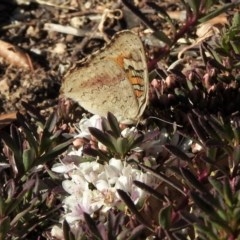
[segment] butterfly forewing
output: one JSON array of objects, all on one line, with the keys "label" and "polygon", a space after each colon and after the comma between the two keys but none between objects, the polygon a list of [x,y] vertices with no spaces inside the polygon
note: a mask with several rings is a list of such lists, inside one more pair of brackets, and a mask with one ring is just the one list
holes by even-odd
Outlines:
[{"label": "butterfly forewing", "polygon": [[111,42],[104,48],[90,56],[88,59],[81,63],[81,68],[78,64],[67,73],[64,79],[61,89],[64,95],[76,101],[84,108],[91,113],[106,116],[108,112],[112,112],[121,123],[132,123],[138,121],[146,106],[148,98],[148,74],[146,60],[143,45],[139,37],[130,31],[124,31],[115,35]]}]

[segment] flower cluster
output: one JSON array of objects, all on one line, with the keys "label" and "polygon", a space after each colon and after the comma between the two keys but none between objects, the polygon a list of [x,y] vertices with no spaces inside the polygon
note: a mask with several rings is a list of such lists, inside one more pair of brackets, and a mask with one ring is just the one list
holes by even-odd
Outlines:
[{"label": "flower cluster", "polygon": [[[154,177],[147,173],[145,173],[138,169],[134,168],[129,164],[118,159],[111,158],[109,162],[103,165],[97,162],[85,162],[81,163],[77,166],[72,164],[67,165],[62,163],[62,171],[68,179],[64,180],[62,184],[64,189],[69,195],[63,201],[65,213],[64,217],[70,225],[75,226],[77,221],[85,220],[83,218],[83,213],[85,212],[91,215],[95,212],[100,209],[102,213],[104,213],[111,208],[115,207],[123,210],[123,204],[117,192],[117,189],[124,190],[131,198],[135,204],[141,204],[146,196],[146,192],[136,187],[133,183],[134,179],[140,181],[153,187],[155,181]],[[59,165],[57,165],[51,169],[59,172]]]},{"label": "flower cluster", "polygon": [[103,164],[97,161],[87,161],[78,163],[75,159],[76,156],[81,157],[82,155],[82,151],[71,150],[66,157],[67,160],[54,165],[52,169],[53,171],[64,174],[65,179],[62,184],[64,190],[69,194],[63,201],[63,205],[65,213],[63,218],[68,222],[73,229],[74,229],[77,223],[84,221],[84,212],[92,216],[97,210],[104,214],[111,208],[116,208],[120,210],[124,210],[124,205],[117,192],[118,189],[125,191],[136,205],[141,206],[146,196],[146,192],[137,187],[132,182],[136,180],[142,182],[150,186],[154,186],[156,179],[151,174],[143,172],[143,171],[120,159],[112,158]]}]

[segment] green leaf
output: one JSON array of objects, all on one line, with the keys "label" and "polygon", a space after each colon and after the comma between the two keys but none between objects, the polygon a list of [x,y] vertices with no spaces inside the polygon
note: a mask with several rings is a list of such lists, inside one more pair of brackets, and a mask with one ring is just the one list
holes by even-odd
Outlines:
[{"label": "green leaf", "polygon": [[190,158],[182,151],[177,147],[176,147],[173,145],[166,144],[162,146],[165,148],[165,149],[176,157],[179,158],[179,159],[190,163],[191,162],[191,158]]},{"label": "green leaf", "polygon": [[[143,234],[145,230],[146,232],[146,227],[144,225],[140,224],[131,231],[130,230],[130,234],[129,232],[130,236],[128,236],[127,240],[132,240],[141,239],[142,237],[142,232]],[[127,239],[125,238],[120,238],[123,239]]]},{"label": "green leaf", "polygon": [[233,141],[232,140],[232,134],[225,130],[218,120],[211,115],[212,116],[206,116],[207,121],[208,121],[211,126],[219,136],[220,138],[229,142]]},{"label": "green leaf", "polygon": [[168,206],[167,206],[161,209],[159,213],[159,222],[160,226],[164,229],[169,229],[171,225],[171,220],[172,210],[172,206],[170,205]]},{"label": "green leaf", "polygon": [[117,193],[118,193],[120,197],[124,202],[132,213],[136,215],[137,220],[146,226],[150,227],[149,226],[149,223],[145,221],[144,217],[143,217],[137,209],[135,205],[127,193],[120,189],[117,189]]},{"label": "green leaf", "polygon": [[63,230],[64,240],[75,240],[75,238],[72,232],[71,231],[70,227],[67,221],[65,219],[63,222]]},{"label": "green leaf", "polygon": [[213,240],[217,240],[219,239],[219,235],[218,237],[216,232],[216,235],[209,226],[204,226],[202,223],[201,225],[197,223],[196,222],[195,227],[200,238],[198,239],[203,239],[207,240],[209,239]]},{"label": "green leaf", "polygon": [[223,197],[223,184],[219,181],[215,179],[216,178],[210,176],[208,179],[211,184],[214,188],[215,189],[216,189],[219,195]]},{"label": "green leaf", "polygon": [[199,123],[203,128],[208,135],[213,139],[217,139],[219,140],[221,139],[211,126],[209,124],[207,120],[203,117],[199,117],[198,119]]},{"label": "green leaf", "polygon": [[240,145],[236,145],[238,146],[235,146],[232,154],[232,159],[234,167],[234,171],[233,176],[236,174],[237,174],[238,169],[240,161]]},{"label": "green leaf", "polygon": [[199,139],[200,139],[203,144],[205,144],[205,143],[208,139],[208,135],[206,134],[204,130],[200,125],[192,114],[188,114],[188,119],[193,129],[197,135]]},{"label": "green leaf", "polygon": [[31,202],[30,206],[26,208],[24,208],[26,209],[20,212],[16,215],[15,216],[11,221],[10,225],[13,226],[16,224],[17,224],[17,222],[21,221],[21,218],[25,215],[29,213],[31,209],[32,211],[33,207],[37,201],[38,199],[36,198],[34,199],[32,199]]},{"label": "green leaf", "polygon": [[0,219],[5,215],[6,209],[6,205],[4,200],[5,200],[0,194]]},{"label": "green leaf", "polygon": [[215,210],[214,207],[207,202],[202,197],[201,198],[199,194],[193,191],[193,192],[190,193],[191,196],[193,200],[200,209],[204,211],[207,215],[215,214]]},{"label": "green leaf", "polygon": [[0,239],[7,239],[6,236],[10,229],[10,218],[7,216],[3,217],[1,217],[0,220]]},{"label": "green leaf", "polygon": [[229,207],[233,207],[233,195],[229,181],[226,178],[223,185],[223,193],[225,202],[228,206]]},{"label": "green leaf", "polygon": [[239,27],[240,25],[240,14],[237,12],[236,12],[233,17],[232,20],[232,25],[231,23],[232,27]]},{"label": "green leaf", "polygon": [[194,175],[187,169],[180,167],[180,171],[182,174],[182,175],[189,185],[194,189],[200,190],[198,191],[205,193],[203,192],[207,192],[207,190],[202,183],[200,183]]},{"label": "green leaf", "polygon": [[38,140],[38,135],[35,130],[35,129],[32,125],[28,123],[27,119],[25,119],[23,115],[19,113],[17,113],[17,119],[20,123],[24,130],[25,135],[26,133],[26,138],[30,146],[34,148],[36,153],[38,153],[38,145],[39,147]]},{"label": "green leaf", "polygon": [[132,149],[138,146],[140,145],[138,144],[141,144],[144,138],[144,136],[145,135],[141,134],[133,137],[128,137],[129,147],[129,149]]},{"label": "green leaf", "polygon": [[44,127],[44,131],[51,132],[55,129],[57,121],[57,116],[56,112],[54,112],[51,114],[50,115],[46,122]]},{"label": "green leaf", "polygon": [[56,126],[57,118],[56,113],[52,113],[49,117],[46,122],[42,133],[40,145],[39,149],[39,153],[40,155],[45,152],[51,147],[51,143],[53,142],[53,136],[52,131],[53,133],[54,128],[56,128]]},{"label": "green leaf", "polygon": [[88,227],[91,232],[97,239],[101,239],[101,240],[103,239],[95,223],[92,218],[91,218],[89,214],[85,213],[84,214],[84,218]]},{"label": "green leaf", "polygon": [[89,131],[91,134],[92,135],[100,142],[110,149],[111,151],[115,151],[115,147],[110,136],[108,134],[104,133],[98,129],[93,127],[89,127]]},{"label": "green leaf", "polygon": [[171,46],[172,42],[170,38],[166,37],[168,36],[162,31],[158,30],[154,32],[153,31],[153,36],[155,37],[169,46]]},{"label": "green leaf", "polygon": [[142,182],[136,180],[132,182],[138,187],[145,191],[146,191],[152,195],[152,196],[161,201],[164,201],[165,203],[166,200],[163,194],[162,194],[146,184]]},{"label": "green leaf", "polygon": [[113,136],[117,138],[121,136],[121,130],[119,126],[119,124],[116,117],[112,114],[113,113],[108,112],[107,117],[111,130],[113,134]]},{"label": "green leaf", "polygon": [[[4,141],[7,146],[12,152],[14,156],[14,159],[10,159],[10,165],[13,171],[15,177],[18,173],[19,174],[23,173],[22,156],[21,148],[19,149],[17,142],[16,142],[6,133],[2,131],[1,133],[0,131],[0,136],[3,141]],[[9,159],[8,160],[9,162]]]},{"label": "green leaf", "polygon": [[153,2],[146,2],[147,5],[152,8],[156,11],[158,12],[158,14],[162,15],[165,20],[170,24],[171,28],[174,31],[172,32],[176,32],[176,31],[173,21],[169,15],[166,10],[167,10]]},{"label": "green leaf", "polygon": [[125,138],[121,138],[121,137],[117,139],[116,145],[116,149],[119,154],[124,157],[127,153],[129,150],[129,143],[127,139]]},{"label": "green leaf", "polygon": [[36,154],[34,149],[32,148],[24,150],[23,155],[23,163],[25,172],[27,172],[33,165],[34,161],[36,157]]},{"label": "green leaf", "polygon": [[139,165],[139,167],[140,167],[146,171],[150,172],[153,176],[155,176],[161,180],[165,182],[169,185],[173,187],[173,188],[177,190],[185,196],[186,195],[184,191],[182,189],[182,185],[178,184],[177,183],[173,181],[164,174],[159,172],[157,172],[149,167],[148,167],[144,165]]},{"label": "green leaf", "polygon": [[61,144],[60,144],[53,148],[51,150],[44,154],[40,157],[36,159],[36,161],[35,165],[37,165],[45,163],[45,161],[53,159],[65,151],[70,144],[71,144],[74,139],[70,139],[65,142]]},{"label": "green leaf", "polygon": [[221,7],[217,9],[216,10],[211,12],[198,20],[201,23],[203,23],[215,17],[216,17],[221,14],[226,12],[229,8],[237,7],[240,3],[240,1],[238,0],[239,1],[235,1],[231,3],[226,3]]},{"label": "green leaf", "polygon": [[28,191],[31,191],[35,184],[35,180],[33,179],[31,179],[24,185],[22,191],[15,197],[10,200],[7,204],[5,208],[5,214],[8,215],[15,211],[17,208],[18,210],[20,203],[21,205],[25,196]]},{"label": "green leaf", "polygon": [[199,11],[199,6],[200,8],[201,1],[197,0],[187,0],[187,2],[192,10],[194,11],[192,12],[196,15],[198,15]]}]

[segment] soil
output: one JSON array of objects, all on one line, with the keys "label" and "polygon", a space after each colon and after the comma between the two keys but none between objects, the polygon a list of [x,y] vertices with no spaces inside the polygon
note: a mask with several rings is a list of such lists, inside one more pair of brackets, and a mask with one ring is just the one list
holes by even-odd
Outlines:
[{"label": "soil", "polygon": [[[5,43],[12,44],[8,46],[3,45],[0,49],[4,49],[9,52],[0,55],[0,114],[14,112],[23,108],[21,103],[24,101],[39,109],[43,115],[48,115],[58,103],[59,92],[62,76],[73,63],[95,50],[104,44],[105,40],[110,38],[117,31],[128,28],[139,28],[142,24],[140,20],[127,8],[120,1],[108,0],[104,1],[90,0],[83,1],[79,0],[65,1],[58,0],[44,1],[29,1],[25,0],[17,1],[2,0],[0,3],[1,40]],[[136,1],[139,9],[147,13],[146,4]],[[107,9],[116,15],[104,18]],[[171,1],[166,1],[171,8],[177,8],[176,2],[171,4]],[[71,28],[69,33],[63,33],[69,25]],[[55,24],[55,30],[50,30],[51,24]],[[153,12],[148,14],[153,18]],[[21,54],[18,56],[19,50]],[[158,24],[156,20],[155,25]]]},{"label": "soil", "polygon": [[[0,5],[0,30],[1,34],[0,51],[0,114],[7,114],[18,111],[23,111],[22,101],[26,102],[33,107],[38,109],[44,117],[48,116],[59,104],[60,88],[62,79],[68,68],[76,62],[102,46],[117,32],[124,29],[132,29],[140,35],[144,42],[149,60],[154,58],[162,46],[162,43],[153,38],[149,29],[158,29],[162,30],[171,38],[172,33],[169,25],[154,7],[146,1],[107,0],[103,1],[95,0],[73,0],[69,1],[59,0],[53,0],[49,1],[41,0],[18,0],[14,1],[6,0],[1,0]],[[174,20],[177,27],[177,21],[181,22],[184,11],[178,6],[183,6],[179,1],[167,0],[165,1],[155,1],[154,4],[160,9],[166,9]]]}]

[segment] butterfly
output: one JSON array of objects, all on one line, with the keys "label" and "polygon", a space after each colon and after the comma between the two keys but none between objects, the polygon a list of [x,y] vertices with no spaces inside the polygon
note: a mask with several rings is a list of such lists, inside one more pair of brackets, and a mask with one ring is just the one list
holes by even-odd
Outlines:
[{"label": "butterfly", "polygon": [[114,114],[120,123],[127,124],[131,124],[135,123],[139,120],[145,109],[148,101],[148,97],[149,85],[147,63],[143,44],[138,36],[131,31],[125,30],[116,34],[106,46],[88,57],[76,63],[75,66],[68,71],[65,76],[61,87],[61,91],[65,97],[70,98],[78,103],[86,110],[94,114],[106,117],[108,112],[110,112]]}]

